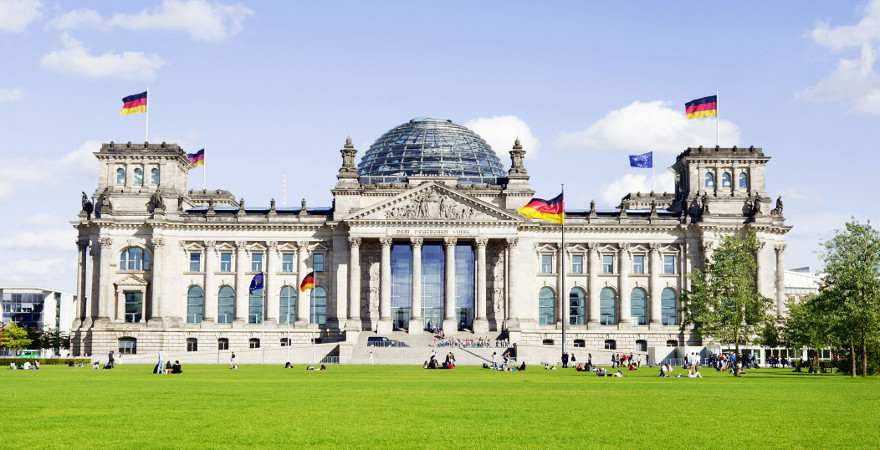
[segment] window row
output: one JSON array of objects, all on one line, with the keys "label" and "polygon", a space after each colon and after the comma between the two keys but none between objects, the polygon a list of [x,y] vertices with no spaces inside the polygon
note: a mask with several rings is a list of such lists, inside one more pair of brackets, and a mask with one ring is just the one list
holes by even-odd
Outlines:
[{"label": "window row", "polygon": [[[291,324],[295,322],[297,317],[297,304],[298,294],[296,288],[292,286],[282,286],[279,292],[279,300],[278,323],[283,324]],[[192,324],[197,324],[203,322],[205,315],[205,293],[202,287],[193,284],[187,291],[187,311],[186,322]],[[235,289],[229,286],[221,286],[218,291],[217,323],[231,323],[235,317]],[[327,314],[327,296],[325,288],[318,286],[310,290],[310,323],[325,325]],[[249,293],[248,304],[248,323],[256,324],[264,322],[265,317],[264,313],[265,297],[264,289],[257,289]]]},{"label": "window row", "polygon": [[[219,272],[226,273],[230,273],[234,271],[234,252],[230,251],[219,251]],[[189,251],[189,259],[188,272],[200,273],[204,271],[203,258],[203,252],[199,251]],[[293,273],[296,268],[296,255],[292,252],[281,252],[281,262],[280,273]],[[265,263],[265,254],[261,252],[250,252],[250,272],[258,273],[264,271]],[[322,253],[314,253],[312,256],[312,270],[315,272],[325,272],[325,255]]]},{"label": "window row", "polygon": [[[617,293],[613,288],[605,287],[600,292],[599,306],[600,312],[599,322],[603,325],[616,325],[619,321],[619,301]],[[587,300],[586,291],[579,287],[571,288],[569,299],[569,325],[584,325],[587,321]],[[552,325],[556,323],[556,295],[553,289],[544,286],[539,292],[539,325]],[[638,325],[647,325],[649,319],[648,296],[647,291],[642,288],[634,288],[631,293],[630,300],[631,315],[634,323]],[[673,288],[664,288],[661,293],[661,324],[666,325],[677,325],[679,321],[678,316],[677,294]]]},{"label": "window row", "polygon": [[[704,188],[716,188],[716,176],[713,170],[705,172],[703,181],[704,181]],[[733,185],[733,174],[729,171],[723,171],[721,174],[721,182],[720,186],[723,188],[731,188]],[[749,189],[749,176],[747,170],[742,170],[738,176],[738,189]]]},{"label": "window row", "polygon": [[[132,184],[135,186],[143,186],[145,181],[144,176],[144,169],[141,167],[135,167],[132,171]],[[125,167],[117,167],[115,174],[115,184],[119,186],[126,186],[127,172]],[[150,185],[156,186],[160,185],[161,178],[160,174],[160,170],[157,166],[150,169],[150,175],[149,179]]]},{"label": "window row", "polygon": [[[647,340],[639,339],[634,342],[633,351],[646,352],[648,348]],[[605,339],[602,347],[606,350],[618,350],[617,340],[613,339]],[[576,348],[582,348],[586,347],[586,341],[583,339],[575,339],[572,345]],[[666,340],[666,347],[674,347],[678,346],[678,340]],[[555,345],[555,339],[543,339],[542,344],[547,346],[551,346]]]},{"label": "window row", "polygon": [[[122,337],[118,339],[118,348],[120,354],[131,355],[137,354],[137,339],[132,337]],[[199,352],[198,338],[186,338],[186,352]],[[230,347],[228,338],[217,338],[217,350],[221,351],[228,350]],[[248,349],[257,349],[261,348],[261,340],[258,338],[250,338],[248,341]],[[280,347],[287,347],[291,345],[291,340],[288,338],[280,338]]]},{"label": "window row", "polygon": [[[629,272],[636,274],[644,274],[648,273],[648,256],[643,254],[636,254],[632,256],[632,264]],[[612,274],[617,273],[617,256],[612,254],[600,254],[601,273],[606,274]],[[665,254],[662,257],[662,274],[677,274],[677,255]],[[550,274],[555,273],[555,255],[551,253],[541,254],[541,273]],[[571,262],[570,273],[586,273],[585,259],[584,255],[572,255]]]}]

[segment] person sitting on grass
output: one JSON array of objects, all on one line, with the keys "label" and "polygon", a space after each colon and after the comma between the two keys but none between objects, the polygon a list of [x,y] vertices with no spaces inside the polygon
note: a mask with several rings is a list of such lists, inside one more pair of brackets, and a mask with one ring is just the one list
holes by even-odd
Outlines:
[{"label": "person sitting on grass", "polygon": [[178,360],[175,360],[174,364],[172,365],[171,372],[173,374],[181,374],[182,372],[182,366]]},{"label": "person sitting on grass", "polygon": [[624,376],[621,370],[619,369],[611,376],[615,377],[620,378]]},{"label": "person sitting on grass", "polygon": [[607,376],[607,371],[605,368],[597,367],[595,371],[596,376],[600,377],[604,377]]},{"label": "person sitting on grass", "polygon": [[284,368],[286,369],[293,368],[293,364],[289,361],[287,363],[286,361]]},{"label": "person sitting on grass", "polygon": [[518,371],[525,371],[526,369],[526,364],[525,360],[523,360],[518,369],[520,370]]}]

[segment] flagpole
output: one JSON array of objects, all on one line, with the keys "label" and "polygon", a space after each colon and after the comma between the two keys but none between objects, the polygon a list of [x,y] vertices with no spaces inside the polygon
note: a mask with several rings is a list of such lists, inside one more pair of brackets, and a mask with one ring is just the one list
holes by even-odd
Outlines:
[{"label": "flagpole", "polygon": [[562,216],[561,239],[561,268],[560,270],[562,279],[560,296],[562,307],[561,313],[562,325],[562,338],[561,349],[563,356],[566,352],[566,316],[565,311],[567,306],[565,285],[566,267],[565,236],[565,211],[564,188],[564,184],[561,184],[562,207],[561,218]]},{"label": "flagpole", "polygon": [[147,107],[145,113],[145,142],[149,142],[149,114],[151,107],[152,102],[149,97],[149,88],[147,88],[145,92],[148,94],[146,99],[147,103]]},{"label": "flagpole", "polygon": [[720,90],[716,89],[716,142],[716,147],[719,146],[719,128],[720,114],[718,102],[719,102],[719,91]]},{"label": "flagpole", "polygon": [[[203,166],[202,164],[203,170],[203,190],[207,190],[206,174],[207,170],[206,159],[205,160],[206,154],[206,150],[204,154],[203,152]],[[207,148],[206,147],[202,149],[206,149]]]}]

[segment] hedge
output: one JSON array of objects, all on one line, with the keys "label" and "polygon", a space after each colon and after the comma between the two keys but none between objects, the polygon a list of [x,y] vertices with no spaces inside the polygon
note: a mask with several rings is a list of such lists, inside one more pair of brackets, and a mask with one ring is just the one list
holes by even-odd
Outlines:
[{"label": "hedge", "polygon": [[35,361],[39,361],[41,365],[68,365],[68,363],[72,361],[76,366],[81,362],[87,365],[91,365],[91,360],[88,358],[19,358],[0,358],[0,368],[8,367],[11,362],[21,365],[26,361],[33,363]]}]

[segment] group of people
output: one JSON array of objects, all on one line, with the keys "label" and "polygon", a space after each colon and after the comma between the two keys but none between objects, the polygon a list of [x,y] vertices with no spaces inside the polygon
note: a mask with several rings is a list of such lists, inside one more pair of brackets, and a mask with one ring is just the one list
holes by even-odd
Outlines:
[{"label": "group of people", "polygon": [[173,362],[175,363],[171,363],[170,359],[166,361],[163,357],[163,352],[157,352],[158,360],[153,370],[153,374],[163,375],[166,374],[182,374],[182,366],[178,359]]},{"label": "group of people", "polygon": [[785,368],[791,365],[789,360],[785,357],[780,357],[773,355],[768,358],[767,362],[771,368]]},{"label": "group of people", "polygon": [[637,370],[642,365],[641,355],[635,355],[632,353],[629,354],[613,353],[611,357],[611,368],[626,368],[631,371]]},{"label": "group of people", "polygon": [[437,359],[436,351],[432,350],[428,360],[423,363],[423,369],[453,369],[456,367],[455,358],[454,354],[451,352],[447,353],[444,360],[442,364]]},{"label": "group of people", "polygon": [[34,360],[33,364],[29,361],[25,361],[18,365],[14,362],[10,362],[9,365],[10,370],[40,370],[40,363],[38,360]]},{"label": "group of people", "polygon": [[511,352],[506,351],[502,354],[502,358],[499,362],[497,352],[493,352],[492,354],[490,363],[483,363],[483,368],[493,370],[510,372],[525,371],[526,369],[526,364],[523,360],[519,365],[515,359],[511,358]]},{"label": "group of people", "polygon": [[489,338],[481,337],[474,339],[446,338],[441,335],[435,335],[433,343],[435,347],[447,347],[470,348],[507,348],[509,345],[509,339],[494,340]]}]

